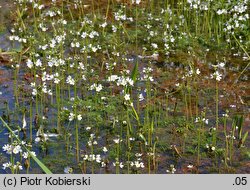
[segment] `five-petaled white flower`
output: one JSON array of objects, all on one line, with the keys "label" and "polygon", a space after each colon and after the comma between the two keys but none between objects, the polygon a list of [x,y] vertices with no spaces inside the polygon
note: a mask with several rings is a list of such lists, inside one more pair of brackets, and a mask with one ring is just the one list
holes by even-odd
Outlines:
[{"label": "five-petaled white flower", "polygon": [[130,99],[130,94],[125,94],[124,99],[127,101],[131,100]]}]

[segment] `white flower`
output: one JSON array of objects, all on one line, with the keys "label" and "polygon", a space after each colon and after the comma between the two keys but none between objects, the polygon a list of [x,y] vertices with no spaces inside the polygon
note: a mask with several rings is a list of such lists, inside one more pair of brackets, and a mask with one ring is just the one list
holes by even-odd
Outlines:
[{"label": "white flower", "polygon": [[119,167],[122,168],[124,167],[123,163],[121,162],[120,161]]},{"label": "white flower", "polygon": [[106,163],[105,162],[101,162],[101,167],[105,167],[106,165]]},{"label": "white flower", "polygon": [[141,0],[132,0],[132,4],[140,4]]},{"label": "white flower", "polygon": [[62,24],[66,25],[67,23],[67,21],[66,20],[62,20]]},{"label": "white flower", "polygon": [[178,87],[180,86],[180,83],[176,83],[175,86]]},{"label": "white flower", "polygon": [[96,161],[97,163],[101,163],[101,157],[98,153],[98,155],[96,155]]},{"label": "white flower", "polygon": [[94,89],[98,92],[100,92],[102,90],[103,86],[100,84],[98,85],[94,83],[94,84],[90,86],[90,90],[94,90]]},{"label": "white flower", "polygon": [[41,138],[40,137],[36,137],[35,139],[35,143],[39,143],[41,140]]},{"label": "white flower", "polygon": [[173,175],[176,171],[176,168],[175,170],[174,165],[171,164],[170,166],[170,170],[166,170],[167,173],[172,173]]},{"label": "white flower", "polygon": [[20,38],[17,36],[16,36],[13,38],[17,41],[19,41]]},{"label": "white flower", "polygon": [[101,91],[103,87],[102,86],[100,83],[96,88],[96,91],[99,92]]},{"label": "white flower", "polygon": [[31,87],[35,87],[36,85],[35,81],[34,83],[33,81],[30,85]]},{"label": "white flower", "polygon": [[221,74],[217,71],[215,71],[211,76],[211,78],[215,78],[218,82],[219,81],[222,79],[222,74]]},{"label": "white flower", "polygon": [[75,120],[74,119],[75,115],[76,114],[70,113],[69,117],[69,121]]},{"label": "white flower", "polygon": [[226,63],[222,62],[218,64],[218,67],[223,68],[224,68],[225,64]]},{"label": "white flower", "polygon": [[140,95],[139,93],[139,101],[143,101],[144,99],[142,92]]},{"label": "white flower", "polygon": [[39,59],[35,62],[35,66],[40,67],[42,66],[42,63],[40,59]]},{"label": "white flower", "polygon": [[96,158],[94,154],[90,154],[92,155],[89,155],[89,159],[87,160],[92,161],[96,160]]},{"label": "white flower", "polygon": [[102,148],[104,149],[102,149],[104,153],[105,153],[109,150],[105,147]]},{"label": "white flower", "polygon": [[79,48],[80,47],[80,43],[78,42],[76,42],[75,45],[75,47]]},{"label": "white flower", "polygon": [[107,22],[105,22],[99,26],[103,27],[101,28],[105,28],[107,26]]},{"label": "white flower", "polygon": [[75,47],[75,43],[71,42],[70,46],[73,48]]},{"label": "white flower", "polygon": [[33,67],[33,63],[29,58],[26,63],[28,68],[32,68]]},{"label": "white flower", "polygon": [[202,119],[205,124],[208,124],[208,119],[202,118],[204,119]]},{"label": "white flower", "polygon": [[214,145],[212,148],[211,146],[211,150],[214,151],[215,149]]},{"label": "white flower", "polygon": [[197,70],[196,68],[196,74],[199,75],[200,73],[199,67]]},{"label": "white flower", "polygon": [[66,80],[66,84],[67,83],[71,85],[74,85],[75,84],[75,80],[69,75]]},{"label": "white flower", "polygon": [[91,135],[90,133],[90,138],[93,139],[95,138],[95,134],[93,132]]},{"label": "white flower", "polygon": [[134,85],[134,81],[130,78],[126,78],[127,84],[128,84],[132,86]]},{"label": "white flower", "polygon": [[35,96],[37,95],[37,90],[35,89],[32,90],[32,95]]},{"label": "white flower", "polygon": [[92,146],[92,142],[90,141],[88,141],[88,146],[91,147]]},{"label": "white flower", "polygon": [[7,151],[12,147],[10,146],[12,145],[6,144],[2,147],[3,151]]},{"label": "white flower", "polygon": [[117,32],[117,27],[113,25],[112,26],[112,30],[114,33]]},{"label": "white flower", "polygon": [[12,166],[11,162],[7,162],[9,163],[4,163],[2,168],[5,170],[7,168],[11,167]]},{"label": "white flower", "polygon": [[56,41],[53,39],[52,38],[50,45],[51,48],[54,48],[56,45]]},{"label": "white flower", "polygon": [[155,43],[151,43],[151,46],[155,49],[159,48],[157,47],[159,46]]},{"label": "white flower", "polygon": [[140,162],[140,167],[143,168],[145,167],[143,162]]},{"label": "white flower", "polygon": [[138,160],[134,162],[132,162],[130,163],[131,167],[135,166],[137,168],[144,168],[145,167],[143,162],[139,162]]},{"label": "white flower", "polygon": [[219,9],[218,11],[217,9],[217,14],[219,15],[228,13],[227,12],[227,10],[223,9]]},{"label": "white flower", "polygon": [[118,138],[117,139],[113,139],[113,141],[117,144],[122,141]]},{"label": "white flower", "polygon": [[31,151],[30,154],[35,157],[36,157],[36,153],[33,151]]},{"label": "white flower", "polygon": [[82,75],[82,78],[85,82],[86,80],[86,76],[84,75]]},{"label": "white flower", "polygon": [[101,97],[101,100],[107,100],[107,97]]},{"label": "white flower", "polygon": [[24,159],[27,159],[29,155],[28,152],[24,152],[22,156],[23,156]]},{"label": "white flower", "polygon": [[60,80],[59,78],[54,78],[54,82],[55,84],[59,84]]},{"label": "white flower", "polygon": [[87,132],[88,131],[91,130],[91,127],[86,127]]},{"label": "white flower", "polygon": [[14,147],[13,152],[15,154],[19,154],[17,153],[22,152],[21,146],[19,145],[18,145]]},{"label": "white flower", "polygon": [[115,81],[119,78],[118,77],[117,75],[110,75],[112,76],[108,77],[108,81],[110,82]]},{"label": "white flower", "polygon": [[81,114],[77,115],[77,120],[80,121],[82,120],[82,116],[80,115]]},{"label": "white flower", "polygon": [[84,159],[83,157],[84,160],[88,160],[88,155],[84,155]]},{"label": "white flower", "polygon": [[137,157],[141,157],[143,155],[140,153],[136,153],[135,156]]},{"label": "white flower", "polygon": [[96,47],[92,47],[92,51],[95,52],[99,49]]},{"label": "white flower", "polygon": [[130,94],[125,94],[124,99],[127,101],[131,100],[130,99]]},{"label": "white flower", "polygon": [[200,117],[196,117],[198,118],[195,118],[195,123],[198,123],[200,121]]},{"label": "white flower", "polygon": [[230,116],[226,113],[224,114],[222,114],[222,116],[228,118]]},{"label": "white flower", "polygon": [[223,75],[219,74],[216,76],[216,80],[219,81],[220,81],[222,77],[221,76]]},{"label": "white flower", "polygon": [[149,81],[153,82],[154,80],[152,76],[149,76],[148,80],[149,78]]}]

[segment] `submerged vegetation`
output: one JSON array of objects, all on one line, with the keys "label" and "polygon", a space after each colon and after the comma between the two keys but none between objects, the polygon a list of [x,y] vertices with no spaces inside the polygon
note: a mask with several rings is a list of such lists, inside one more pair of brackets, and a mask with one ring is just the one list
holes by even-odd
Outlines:
[{"label": "submerged vegetation", "polygon": [[[0,135],[2,150],[0,162],[3,166],[1,173],[51,173],[164,173],[249,173],[249,93],[250,33],[250,0],[92,0],[16,0],[10,2],[14,7],[12,13],[13,22],[8,29],[8,39],[11,45],[8,49],[0,49],[0,98],[1,122]],[[10,82],[4,71],[11,72],[13,77]]]}]

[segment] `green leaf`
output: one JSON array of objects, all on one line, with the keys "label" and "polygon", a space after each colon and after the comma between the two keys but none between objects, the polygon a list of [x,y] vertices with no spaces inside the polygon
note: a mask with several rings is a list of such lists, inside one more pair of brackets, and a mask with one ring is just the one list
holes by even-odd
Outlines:
[{"label": "green leaf", "polygon": [[146,143],[146,139],[142,133],[139,133],[139,137]]},{"label": "green leaf", "polygon": [[[136,61],[134,65],[134,67],[132,71],[131,76],[130,76],[134,83],[135,84],[137,79],[138,71],[138,61]],[[130,87],[126,87],[125,90],[126,94],[127,92],[128,94]]]},{"label": "green leaf", "polygon": [[154,130],[154,120],[152,119],[150,127],[151,127],[151,131],[153,134]]},{"label": "green leaf", "polygon": [[237,122],[238,130],[238,136],[241,140],[242,135],[243,123],[243,116],[239,116],[241,117],[238,117],[237,121],[238,120]]},{"label": "green leaf", "polygon": [[247,140],[248,134],[248,130],[244,135],[242,139],[242,144],[245,144],[243,143]]},{"label": "green leaf", "polygon": [[133,70],[131,74],[131,77],[135,84],[137,78],[138,72],[138,62],[137,60],[134,66]]}]

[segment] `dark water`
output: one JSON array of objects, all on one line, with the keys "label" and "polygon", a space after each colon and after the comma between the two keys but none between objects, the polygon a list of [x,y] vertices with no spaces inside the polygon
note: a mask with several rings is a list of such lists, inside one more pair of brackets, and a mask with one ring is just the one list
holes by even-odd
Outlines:
[{"label": "dark water", "polygon": [[[65,142],[63,138],[55,138],[48,142],[48,149],[45,151],[42,150],[40,144],[36,144],[34,141],[36,134],[37,129],[33,128],[32,134],[33,138],[33,144],[32,150],[35,151],[39,159],[40,159],[55,173],[63,173],[64,167],[71,166],[75,166],[74,171],[77,172],[81,172],[77,166],[75,159],[75,152],[74,148],[73,148],[68,152],[66,152],[66,146]],[[0,115],[10,115],[10,126],[14,129],[16,128],[12,124],[22,126],[22,112],[16,108],[15,101],[13,94],[14,81],[13,74],[14,72],[10,65],[12,63],[6,63],[0,62],[0,73],[1,71],[0,80]],[[183,173],[183,165],[187,165],[190,163],[194,163],[195,155],[186,157],[184,156],[179,158],[173,157],[173,150],[166,149],[160,152],[161,158],[159,161],[158,173],[166,173],[166,168],[168,168],[170,164],[174,164],[176,168],[179,173]],[[234,159],[237,160],[234,164],[234,170],[230,172],[245,173],[250,173],[248,165],[247,157],[242,157],[239,151]],[[203,159],[199,168],[199,173],[212,173],[208,169],[209,167],[213,168],[214,166],[210,159]],[[10,143],[10,140],[7,135],[3,135],[9,131],[0,124],[0,148],[5,144]],[[48,111],[48,120],[50,121],[47,127],[47,129],[55,128],[56,124],[53,120],[55,110],[53,108]],[[164,130],[162,131],[158,131],[157,134],[162,141],[162,142],[172,140],[168,130]],[[26,116],[27,126],[27,138],[24,137],[21,131],[20,134],[20,138],[24,140],[29,140],[29,132],[30,120],[29,116]],[[42,173],[41,169],[32,161],[31,166],[30,173]],[[4,152],[0,151],[0,165],[1,165],[9,160],[9,158]],[[21,65],[19,75],[19,79],[22,79],[24,76],[24,65]],[[114,172],[113,169],[106,171],[103,168],[98,171],[97,169],[96,173],[105,173]],[[243,126],[249,129],[249,118],[246,118]],[[74,137],[72,137],[70,145],[74,147],[74,143]],[[27,102],[22,106],[26,106],[29,110],[29,102]],[[7,172],[0,167],[0,173],[5,173]],[[80,144],[81,149],[84,150],[86,145]],[[7,114],[6,105],[8,105],[10,113]],[[250,146],[249,140],[245,144],[247,148]],[[101,138],[105,139],[105,134],[102,134]],[[216,123],[212,118],[209,122]],[[221,171],[221,173],[227,173],[230,171]],[[181,112],[176,114],[181,116],[183,114]],[[104,144],[104,140],[99,143],[100,144]],[[221,109],[220,114],[224,113]],[[221,138],[223,138],[223,134],[221,134]],[[24,169],[21,173],[25,173]],[[33,117],[31,120],[33,121]]]},{"label": "dark water", "polygon": [[[14,94],[14,78],[13,76],[14,72],[8,59],[8,55],[4,55],[0,53],[0,115],[10,115],[10,125],[14,128],[13,123],[16,125],[22,126],[22,115],[21,111],[16,109]],[[66,153],[66,145],[63,138],[55,138],[48,142],[48,149],[44,152],[39,144],[33,143],[32,150],[36,152],[37,156],[55,173],[63,173],[64,167],[76,165],[74,154],[76,150],[72,149]],[[9,32],[8,26],[9,22],[8,17],[11,6],[10,0],[1,0],[0,3],[0,49],[2,52],[20,49],[20,44],[17,43],[13,44],[8,41]],[[194,162],[195,158],[173,158],[173,153],[168,149],[161,152],[161,156],[163,159],[159,161],[158,173],[166,173],[166,169],[170,164],[174,164],[177,170],[181,173],[183,164],[189,165],[187,164]],[[250,173],[249,156],[248,157],[236,158],[237,161],[234,165],[237,173]],[[0,147],[11,142],[7,135],[3,135],[9,131],[0,124]],[[214,167],[209,159],[204,159],[199,169],[201,173],[210,173],[207,168],[210,167]],[[2,169],[1,165],[9,160],[9,158],[1,149],[0,154],[0,173],[6,173],[6,171]],[[56,124],[53,120],[54,110],[50,108],[48,115],[50,121],[48,129],[55,128]],[[41,169],[32,161],[30,173],[42,173]],[[244,125],[249,132],[250,126],[249,116],[245,121]],[[18,77],[22,80],[24,75],[23,66],[22,66]],[[166,131],[163,133],[159,134],[162,139],[169,137]],[[26,116],[27,124],[28,128],[30,124],[34,120]],[[21,132],[20,136],[23,140],[28,140],[30,135],[28,129],[27,133],[27,139],[25,139]],[[33,139],[35,138],[37,129],[33,129],[32,133]],[[109,173],[101,168],[97,173]],[[250,147],[249,137],[245,147]],[[82,149],[87,145],[81,144],[79,145]],[[77,166],[74,168],[76,172],[80,172]],[[9,108],[10,113],[7,113],[6,104]],[[28,107],[30,103],[26,102],[26,106]],[[249,112],[249,108],[244,108],[245,110]],[[221,109],[220,114],[224,113]],[[73,142],[70,146],[74,147]],[[240,152],[236,155],[240,156]],[[25,174],[25,170],[21,172]]]}]

